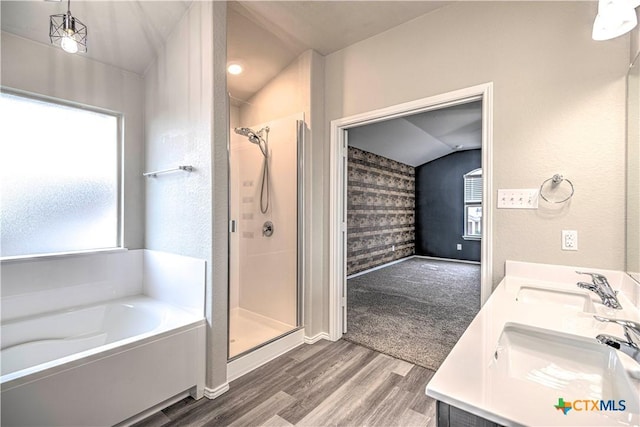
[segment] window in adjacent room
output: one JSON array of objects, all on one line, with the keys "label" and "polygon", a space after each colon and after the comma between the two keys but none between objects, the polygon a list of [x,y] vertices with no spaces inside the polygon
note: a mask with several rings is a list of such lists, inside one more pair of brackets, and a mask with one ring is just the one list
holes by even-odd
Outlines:
[{"label": "window in adjacent room", "polygon": [[464,239],[473,240],[480,240],[482,235],[482,169],[478,168],[464,175]]},{"label": "window in adjacent room", "polygon": [[121,246],[120,225],[120,171],[121,117],[116,114],[56,101],[28,96],[4,90],[0,95],[0,116],[2,120],[0,131],[0,225],[1,234],[0,256],[4,258],[116,248]]}]

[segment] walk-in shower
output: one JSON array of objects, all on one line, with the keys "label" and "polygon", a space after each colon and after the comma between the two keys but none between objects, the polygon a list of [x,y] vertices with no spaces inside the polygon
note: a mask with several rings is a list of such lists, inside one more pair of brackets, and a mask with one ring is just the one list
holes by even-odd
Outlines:
[{"label": "walk-in shower", "polygon": [[303,113],[258,124],[245,127],[240,113],[232,122],[232,126],[242,123],[242,127],[232,127],[229,148],[230,173],[229,210],[231,224],[229,238],[229,358],[233,359],[250,351],[298,329],[301,325],[300,259],[301,213],[301,165]]}]

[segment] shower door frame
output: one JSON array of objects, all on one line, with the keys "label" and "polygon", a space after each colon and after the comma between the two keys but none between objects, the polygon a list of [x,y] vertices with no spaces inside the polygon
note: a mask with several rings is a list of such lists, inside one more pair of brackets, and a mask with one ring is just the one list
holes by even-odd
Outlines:
[{"label": "shower door frame", "polygon": [[[296,230],[297,235],[296,244],[296,326],[289,331],[259,344],[231,357],[229,344],[231,323],[231,291],[231,274],[227,274],[227,363],[236,360],[253,352],[265,346],[304,328],[303,320],[304,316],[304,290],[303,281],[304,273],[303,269],[304,251],[304,154],[305,121],[304,113],[301,113],[302,119],[296,119],[296,181],[297,188],[296,195],[297,201],[296,206],[297,212],[296,217],[297,221]],[[227,256],[227,271],[231,272],[231,233],[235,231],[237,225],[231,217],[231,150],[230,131],[227,143],[228,177],[227,207],[228,211]]]}]

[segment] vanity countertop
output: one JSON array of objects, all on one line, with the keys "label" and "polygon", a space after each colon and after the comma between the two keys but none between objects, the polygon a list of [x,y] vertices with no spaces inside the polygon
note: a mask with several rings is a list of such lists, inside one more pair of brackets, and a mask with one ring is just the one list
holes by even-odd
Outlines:
[{"label": "vanity countertop", "polygon": [[[505,277],[479,312],[426,387],[428,396],[504,426],[577,425],[640,425],[640,365],[628,356],[596,341],[595,336],[602,333],[624,338],[621,325],[595,321],[594,315],[640,322],[638,303],[638,286],[622,272],[507,261]],[[576,274],[576,270],[603,273],[616,291],[623,310],[615,310],[605,307],[596,294],[576,287],[578,281],[590,282],[590,277]],[[545,290],[585,304],[577,307],[546,299]],[[607,401],[616,397],[614,406],[607,402],[608,410],[593,410],[598,399]],[[564,411],[556,409],[560,399],[574,403],[573,410]],[[544,357],[553,346],[554,356],[564,363],[556,364]],[[598,357],[604,360],[605,371],[588,370],[598,362]],[[534,299],[539,290],[543,290],[541,298]]]}]

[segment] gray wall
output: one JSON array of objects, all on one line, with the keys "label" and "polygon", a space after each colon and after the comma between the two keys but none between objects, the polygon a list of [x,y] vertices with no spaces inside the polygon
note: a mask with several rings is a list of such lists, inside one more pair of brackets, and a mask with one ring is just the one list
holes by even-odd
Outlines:
[{"label": "gray wall", "polygon": [[[546,204],[536,211],[493,209],[493,281],[496,285],[504,275],[504,264],[507,259],[621,270],[624,266],[625,78],[628,66],[630,45],[629,35],[601,43],[591,40],[592,23],[597,11],[597,2],[554,2],[457,2],[327,56],[326,61],[326,117],[328,121],[488,82],[494,84],[493,159],[493,188],[535,188],[555,173],[562,173],[576,185],[576,196],[561,209]],[[563,228],[579,231],[579,252],[561,251],[560,238]],[[325,176],[329,179],[329,144],[327,140],[324,160]],[[325,210],[329,208],[327,192]]]},{"label": "gray wall", "polygon": [[211,389],[226,383],[227,341],[227,178],[227,151],[228,119],[226,99],[225,59],[226,7],[225,2],[194,2],[169,37],[154,63],[150,66],[145,75],[145,102],[146,170],[173,168],[179,165],[193,165],[193,173],[178,173],[147,181],[146,194],[146,248],[204,259],[207,263],[205,312],[209,325],[207,333],[207,386]]},{"label": "gray wall", "polygon": [[[416,254],[443,258],[476,261],[480,261],[481,249],[480,240],[463,240],[464,228],[464,182],[463,175],[473,170],[481,167],[481,150],[468,150],[453,153],[417,167],[415,173],[416,213]],[[462,244],[462,250],[456,250],[456,244]]]},{"label": "gray wall", "polygon": [[347,219],[347,274],[349,275],[409,256],[414,254],[415,222],[415,176],[413,167],[354,147],[348,147]]}]

